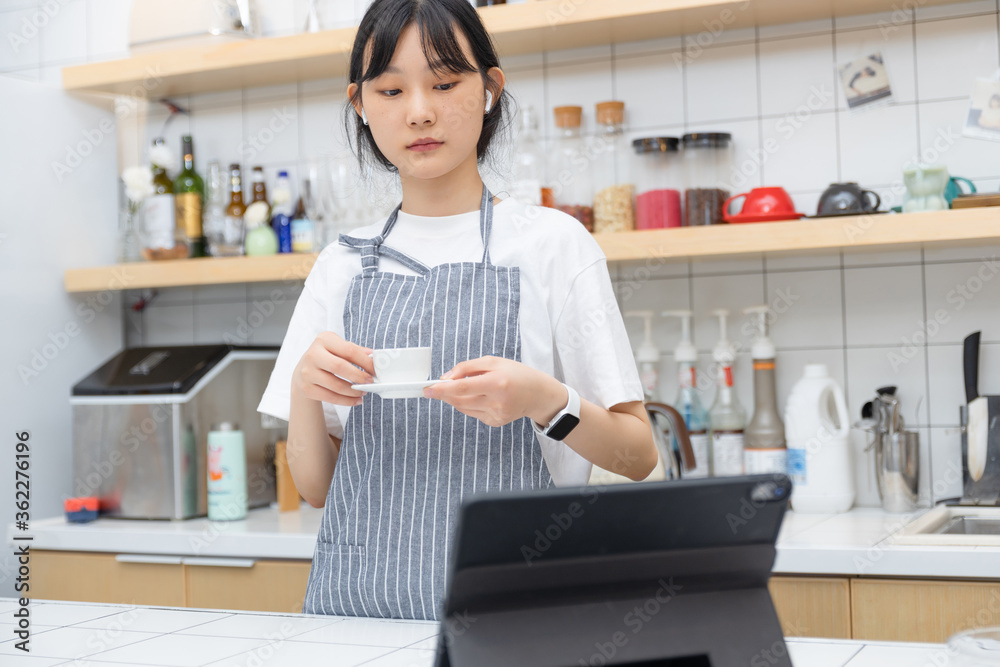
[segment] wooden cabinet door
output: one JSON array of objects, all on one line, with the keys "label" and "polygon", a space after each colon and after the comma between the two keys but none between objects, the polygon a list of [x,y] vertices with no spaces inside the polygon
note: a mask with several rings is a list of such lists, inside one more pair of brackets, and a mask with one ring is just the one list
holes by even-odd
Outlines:
[{"label": "wooden cabinet door", "polygon": [[943,642],[954,633],[976,627],[1000,626],[1000,582],[886,579],[853,579],[852,584],[852,610],[854,639],[921,642]]},{"label": "wooden cabinet door", "polygon": [[71,551],[31,550],[31,562],[30,597],[36,599],[50,599],[123,604],[185,606],[184,591],[184,572],[179,558],[136,557],[138,562],[121,562],[115,554]]},{"label": "wooden cabinet door", "polygon": [[818,578],[814,577],[775,576],[770,579],[769,588],[784,634],[793,637],[851,638],[851,607],[849,578],[842,577]]},{"label": "wooden cabinet door", "polygon": [[307,560],[257,560],[249,559],[242,565],[225,564],[237,559],[199,559],[185,558],[187,607],[301,613],[311,562]]}]

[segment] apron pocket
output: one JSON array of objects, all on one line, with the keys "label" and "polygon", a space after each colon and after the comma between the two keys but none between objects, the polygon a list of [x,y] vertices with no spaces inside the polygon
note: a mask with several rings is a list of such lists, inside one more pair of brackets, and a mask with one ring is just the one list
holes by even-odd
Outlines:
[{"label": "apron pocket", "polygon": [[317,541],[316,548],[308,580],[303,612],[310,614],[359,615],[361,608],[355,604],[357,599],[356,583],[365,561],[366,549],[364,545],[341,544]]},{"label": "apron pocket", "polygon": [[325,559],[336,556],[351,556],[362,557],[365,555],[366,549],[364,545],[357,545],[341,544],[322,542],[318,541],[316,547],[318,557]]}]

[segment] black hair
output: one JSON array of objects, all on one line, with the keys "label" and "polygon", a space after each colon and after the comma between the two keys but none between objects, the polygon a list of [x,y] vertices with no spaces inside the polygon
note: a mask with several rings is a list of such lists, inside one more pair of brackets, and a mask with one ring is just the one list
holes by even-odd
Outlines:
[{"label": "black hair", "polygon": [[[401,33],[413,23],[418,27],[423,52],[434,74],[447,73],[479,72],[485,88],[492,91],[494,102],[484,117],[482,130],[477,146],[477,161],[483,161],[496,134],[509,130],[512,98],[505,87],[499,96],[487,72],[493,67],[499,67],[499,61],[494,44],[478,13],[468,0],[375,0],[369,7],[360,23],[352,49],[349,67],[349,82],[358,84],[350,105],[345,105],[345,123],[348,137],[354,136],[354,148],[363,171],[367,160],[372,159],[390,172],[397,169],[378,148],[368,126],[364,125],[354,107],[361,95],[361,84],[382,74],[389,65]],[[475,62],[468,61],[455,34],[456,29],[462,31],[469,43]],[[372,55],[367,69],[363,71],[366,50]]]}]

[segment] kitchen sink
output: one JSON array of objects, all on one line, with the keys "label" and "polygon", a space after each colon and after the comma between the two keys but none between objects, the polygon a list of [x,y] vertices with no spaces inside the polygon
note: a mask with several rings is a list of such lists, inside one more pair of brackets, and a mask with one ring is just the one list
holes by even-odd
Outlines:
[{"label": "kitchen sink", "polygon": [[937,534],[970,535],[1000,535],[1000,518],[993,518],[974,516],[958,516],[953,518],[935,532]]},{"label": "kitchen sink", "polygon": [[1000,546],[1000,507],[950,506],[938,506],[919,516],[894,535],[894,544],[912,545]]}]

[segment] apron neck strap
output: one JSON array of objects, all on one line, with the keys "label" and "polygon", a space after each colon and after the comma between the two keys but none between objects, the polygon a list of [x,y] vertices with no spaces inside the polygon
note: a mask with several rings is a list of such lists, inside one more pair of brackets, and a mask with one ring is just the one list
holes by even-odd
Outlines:
[{"label": "apron neck strap", "polygon": [[[431,270],[415,259],[384,244],[386,238],[396,223],[401,206],[400,202],[389,216],[380,234],[373,238],[363,239],[341,234],[338,242],[344,246],[356,248],[361,251],[363,273],[370,274],[377,272],[380,254],[385,254],[402,263],[418,273],[426,275]],[[484,183],[480,211],[480,229],[484,250],[481,263],[487,266],[492,266],[489,250],[493,219],[493,196]]]},{"label": "apron neck strap", "polygon": [[[489,252],[489,243],[491,236],[493,220],[493,196],[484,182],[480,210],[480,229],[484,250],[483,257],[481,263],[488,265],[492,264]],[[395,208],[387,220],[381,233],[373,239],[376,247],[380,247],[395,225],[401,208],[401,202]]]}]

